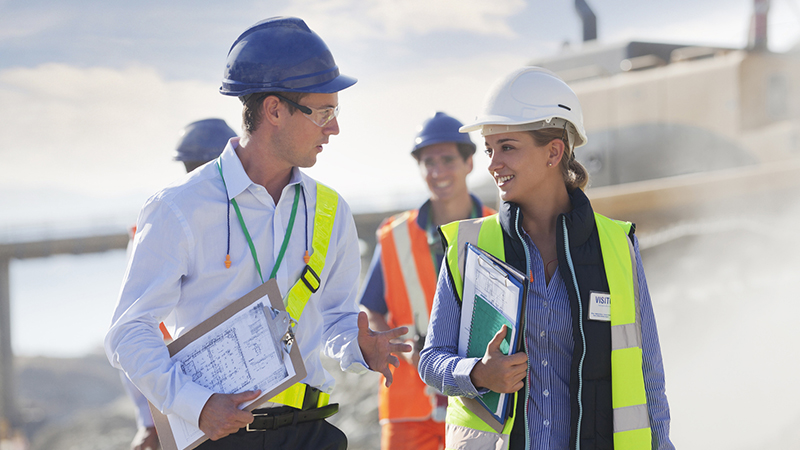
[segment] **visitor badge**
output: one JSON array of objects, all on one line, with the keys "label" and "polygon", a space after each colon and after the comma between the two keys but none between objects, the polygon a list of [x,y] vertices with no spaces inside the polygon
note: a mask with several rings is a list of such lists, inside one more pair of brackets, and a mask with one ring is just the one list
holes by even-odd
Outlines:
[{"label": "visitor badge", "polygon": [[610,312],[610,293],[594,292],[590,292],[589,313],[589,320],[604,321],[611,321]]}]

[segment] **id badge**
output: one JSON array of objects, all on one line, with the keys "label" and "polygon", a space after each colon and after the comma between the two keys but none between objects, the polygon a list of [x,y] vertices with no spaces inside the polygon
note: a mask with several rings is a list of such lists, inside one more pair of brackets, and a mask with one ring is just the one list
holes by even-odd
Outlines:
[{"label": "id badge", "polygon": [[610,294],[608,293],[590,291],[589,314],[588,319],[592,320],[610,322],[611,318],[610,315]]}]

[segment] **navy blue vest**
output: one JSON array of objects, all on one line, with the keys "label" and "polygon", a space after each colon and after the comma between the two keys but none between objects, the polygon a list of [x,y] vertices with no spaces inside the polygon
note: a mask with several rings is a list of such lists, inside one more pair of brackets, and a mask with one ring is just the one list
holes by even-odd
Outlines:
[{"label": "navy blue vest", "polygon": [[[570,382],[571,426],[570,433],[570,448],[574,449],[578,435],[579,410],[578,395],[579,380],[583,380],[581,400],[583,413],[580,426],[580,449],[585,450],[613,449],[613,415],[611,389],[611,339],[609,322],[590,321],[586,317],[589,306],[590,291],[609,292],[593,210],[588,199],[579,188],[570,194],[573,210],[559,216],[557,230],[557,254],[560,274],[566,285],[571,305],[574,343]],[[503,203],[499,213],[503,233],[506,261],[523,272],[527,272],[525,251],[520,238],[522,230],[516,230],[515,223],[522,223],[521,211],[515,203]],[[511,438],[511,450],[521,444],[524,449],[524,402],[518,402],[518,408]],[[584,317],[579,316],[578,297],[567,261],[562,224],[565,220],[568,233],[570,249]],[[579,374],[580,355],[585,352],[582,374]],[[585,349],[580,331],[582,324],[585,337]],[[636,230],[632,226],[631,235]]]}]

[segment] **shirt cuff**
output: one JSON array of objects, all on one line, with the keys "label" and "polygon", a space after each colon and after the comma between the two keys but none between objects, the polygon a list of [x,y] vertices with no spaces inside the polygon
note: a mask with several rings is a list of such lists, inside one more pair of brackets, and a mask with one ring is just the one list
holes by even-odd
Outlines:
[{"label": "shirt cuff", "polygon": [[346,346],[348,347],[344,353],[344,357],[340,360],[340,368],[344,371],[354,373],[360,375],[370,371],[370,370],[360,350],[357,337]]},{"label": "shirt cuff", "polygon": [[176,401],[172,409],[174,413],[181,417],[189,423],[199,428],[199,419],[202,411],[209,398],[213,395],[212,391],[195,383],[188,383],[180,389],[176,396]]},{"label": "shirt cuff", "polygon": [[463,397],[473,398],[482,393],[488,392],[488,390],[482,389],[486,392],[479,392],[473,384],[470,377],[471,372],[476,364],[480,361],[480,358],[462,358],[456,365],[453,371],[453,377],[460,390],[463,392]]}]

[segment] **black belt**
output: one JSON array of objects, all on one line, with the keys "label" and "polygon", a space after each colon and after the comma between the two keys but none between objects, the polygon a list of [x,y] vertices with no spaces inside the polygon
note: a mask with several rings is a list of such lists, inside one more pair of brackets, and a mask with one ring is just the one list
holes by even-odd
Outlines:
[{"label": "black belt", "polygon": [[333,403],[323,407],[304,410],[300,410],[292,407],[282,407],[263,409],[258,409],[253,411],[254,421],[246,427],[246,431],[256,431],[273,430],[284,426],[324,419],[332,416],[338,412],[338,404]]}]

